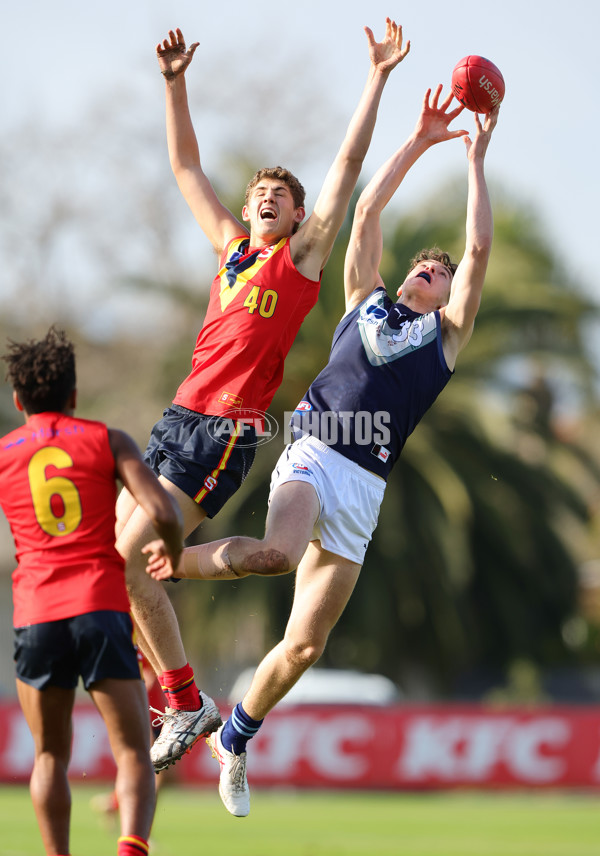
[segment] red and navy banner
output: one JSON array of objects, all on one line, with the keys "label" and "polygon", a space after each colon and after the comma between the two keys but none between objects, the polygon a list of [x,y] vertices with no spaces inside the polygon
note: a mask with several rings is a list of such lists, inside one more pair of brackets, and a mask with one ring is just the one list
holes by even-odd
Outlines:
[{"label": "red and navy banner", "polygon": [[[600,787],[600,707],[542,707],[534,709],[492,709],[476,706],[421,706],[365,707],[340,705],[284,706],[274,710],[249,746],[249,776],[253,786],[291,786],[317,788],[392,789],[534,787]],[[84,703],[75,706],[73,755],[70,767],[71,780],[112,780],[115,770],[104,725],[95,708]],[[33,743],[17,701],[0,704],[0,782],[26,782],[30,775],[33,758]],[[178,782],[192,785],[217,784],[218,766],[203,740],[175,768]]]}]

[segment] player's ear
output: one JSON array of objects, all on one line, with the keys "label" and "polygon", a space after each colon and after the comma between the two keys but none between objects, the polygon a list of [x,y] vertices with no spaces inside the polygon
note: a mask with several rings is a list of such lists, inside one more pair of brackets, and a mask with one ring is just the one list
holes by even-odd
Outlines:
[{"label": "player's ear", "polygon": [[306,211],[304,207],[297,207],[294,212],[294,222],[300,224],[304,220]]},{"label": "player's ear", "polygon": [[245,222],[249,222],[250,218],[249,210],[247,205],[244,205],[242,209],[242,220]]},{"label": "player's ear", "polygon": [[67,408],[74,411],[76,409],[77,399],[77,390],[74,388],[68,400],[67,404]]},{"label": "player's ear", "polygon": [[13,402],[15,407],[18,411],[23,412],[24,408],[18,396],[18,394],[14,389],[13,392]]}]

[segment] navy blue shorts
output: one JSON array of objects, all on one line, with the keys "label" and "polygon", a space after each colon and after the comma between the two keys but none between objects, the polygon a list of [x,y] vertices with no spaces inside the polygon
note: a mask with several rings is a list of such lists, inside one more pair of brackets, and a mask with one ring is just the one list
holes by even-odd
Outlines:
[{"label": "navy blue shorts", "polygon": [[14,628],[15,637],[14,656],[17,678],[39,690],[52,686],[68,689],[76,688],[80,675],[86,690],[94,683],[103,679],[142,679],[136,648],[133,642],[133,624],[130,614],[108,610],[87,613],[70,618],[40,623]]},{"label": "navy blue shorts", "polygon": [[161,474],[198,503],[210,518],[214,517],[227,501],[238,489],[246,477],[254,461],[256,442],[256,433],[253,426],[218,416],[200,414],[175,404],[165,410],[162,419],[153,427],[148,445],[144,454],[144,459],[157,475]]}]

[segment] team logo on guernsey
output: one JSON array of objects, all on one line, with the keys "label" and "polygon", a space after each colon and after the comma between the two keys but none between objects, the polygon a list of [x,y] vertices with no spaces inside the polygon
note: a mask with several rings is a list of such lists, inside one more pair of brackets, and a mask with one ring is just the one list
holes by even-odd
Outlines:
[{"label": "team logo on guernsey", "polygon": [[361,319],[370,324],[378,324],[383,319],[387,317],[387,314],[384,308],[378,304],[369,304],[364,309],[364,315],[361,309]]},{"label": "team logo on guernsey", "polygon": [[248,254],[249,238],[243,238],[231,243],[229,248],[227,260],[218,273],[220,280],[220,301],[222,313],[226,310],[232,302],[256,275],[267,261],[286,244],[288,238],[282,238],[277,244],[262,248]]},{"label": "team logo on guernsey", "polygon": [[211,492],[217,485],[217,478],[209,474],[205,479],[203,484],[206,491]]},{"label": "team logo on guernsey", "polygon": [[227,392],[223,392],[218,400],[220,404],[221,403],[227,404],[229,406],[237,408],[241,407],[243,400],[241,397]]},{"label": "team logo on guernsey", "polygon": [[435,340],[437,333],[437,321],[435,312],[413,318],[406,318],[402,315],[401,308],[394,303],[388,312],[385,306],[385,293],[381,291],[373,294],[361,307],[357,323],[367,358],[372,365],[379,365],[396,360]]},{"label": "team logo on guernsey", "polygon": [[388,459],[391,453],[386,447],[379,444],[375,444],[371,450],[371,454],[378,458],[380,460],[385,463]]},{"label": "team logo on guernsey", "polygon": [[297,463],[292,463],[292,469],[297,472],[301,475],[312,475],[311,470],[307,466]]}]

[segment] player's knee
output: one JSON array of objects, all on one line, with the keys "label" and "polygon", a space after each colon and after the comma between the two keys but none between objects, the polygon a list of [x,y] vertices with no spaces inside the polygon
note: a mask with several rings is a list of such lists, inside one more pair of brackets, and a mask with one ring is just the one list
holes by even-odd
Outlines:
[{"label": "player's knee", "polygon": [[147,556],[141,552],[144,545],[148,542],[148,538],[135,540],[123,539],[118,539],[115,547],[125,562],[125,578],[126,586],[130,595],[148,589],[152,589],[152,583],[157,583],[146,572]]},{"label": "player's knee", "polygon": [[132,608],[135,617],[146,618],[149,613],[161,608],[166,596],[162,585],[151,577],[142,569],[126,571],[125,581],[127,592]]},{"label": "player's knee", "polygon": [[[131,773],[141,776],[148,775],[148,771],[154,773],[147,746],[141,739],[138,745],[118,745],[113,749],[113,754],[117,767],[122,770],[127,770]],[[145,736],[145,730],[142,724],[141,734]]]},{"label": "player's knee", "polygon": [[54,775],[67,775],[68,765],[69,767],[71,743],[64,745],[57,745],[50,749],[43,749],[36,750],[35,761],[36,771],[43,774],[50,781]]},{"label": "player's knee", "polygon": [[124,560],[125,564],[125,578],[126,588],[135,590],[143,584],[143,576],[145,576],[145,564],[138,560],[130,550],[126,549],[117,541],[116,547],[118,552]]},{"label": "player's knee", "polygon": [[128,595],[130,600],[141,596],[144,589],[145,581],[139,573],[130,572],[126,574],[126,586]]},{"label": "player's knee", "polygon": [[301,642],[287,646],[286,654],[288,661],[298,672],[304,672],[318,661],[322,654],[325,646],[311,641]]}]

